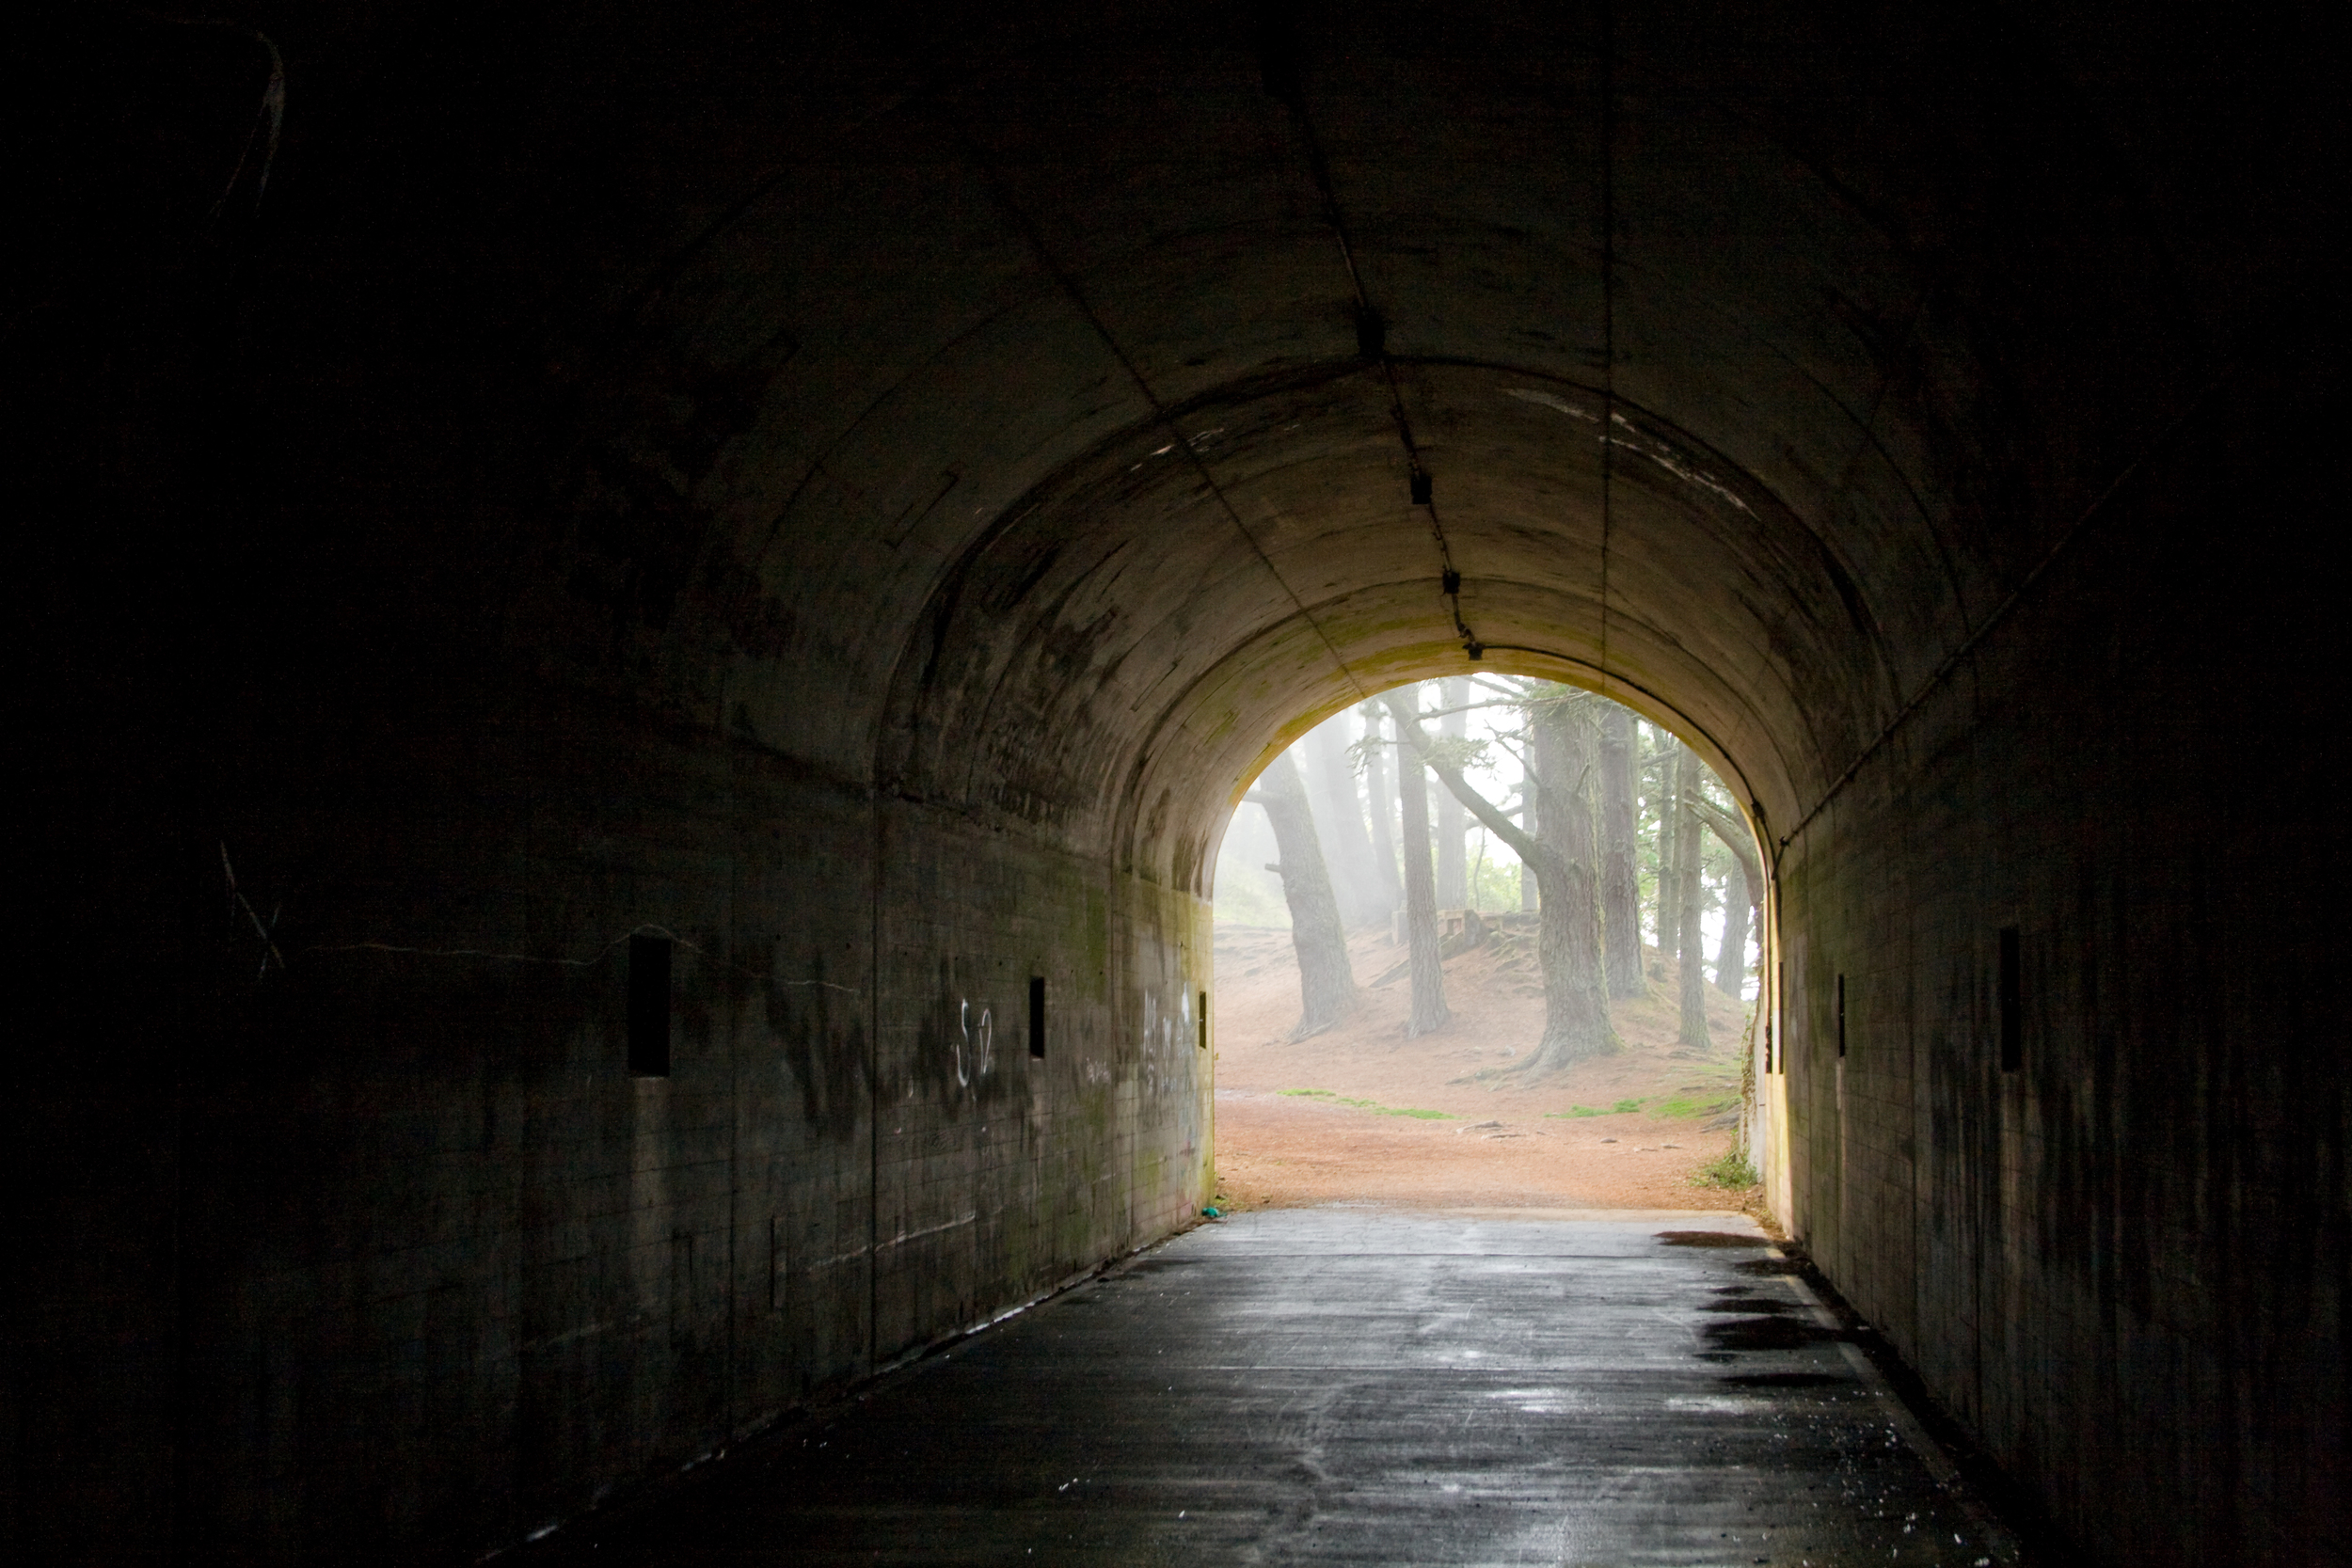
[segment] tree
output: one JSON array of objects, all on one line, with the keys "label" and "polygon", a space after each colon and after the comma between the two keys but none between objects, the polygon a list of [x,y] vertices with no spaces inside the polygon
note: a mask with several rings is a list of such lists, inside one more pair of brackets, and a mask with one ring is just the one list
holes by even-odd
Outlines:
[{"label": "tree", "polygon": [[1765,883],[1753,835],[1739,816],[1710,800],[1703,790],[1694,805],[1700,819],[1730,853],[1735,866],[1731,887],[1726,890],[1724,941],[1718,957],[1716,984],[1736,998],[1743,988],[1746,944],[1750,929],[1761,930],[1760,898]]},{"label": "tree", "polygon": [[[1436,920],[1435,889],[1431,861],[1424,770],[1417,756],[1423,747],[1401,748],[1397,757],[1411,1009],[1406,1034],[1412,1038],[1442,1027],[1451,1016],[1443,996],[1443,978]],[[1383,699],[1402,736],[1411,739],[1420,736],[1413,698],[1393,690]]]},{"label": "tree", "polygon": [[1675,790],[1675,899],[1679,995],[1677,1042],[1684,1047],[1703,1052],[1711,1048],[1705,1013],[1704,947],[1700,898],[1700,819],[1692,802],[1698,795],[1702,765],[1694,752],[1677,741]]},{"label": "tree", "polygon": [[[1536,815],[1535,790],[1532,777],[1524,769],[1518,791],[1520,802],[1519,822],[1523,832],[1533,838],[1539,832]],[[1525,913],[1536,912],[1538,905],[1538,889],[1535,875],[1522,863],[1520,872],[1520,912]]]},{"label": "tree", "polygon": [[1598,856],[1595,822],[1597,745],[1589,700],[1562,687],[1530,685],[1526,704],[1532,745],[1529,773],[1545,833],[1533,837],[1468,784],[1454,748],[1434,746],[1408,712],[1394,707],[1402,737],[1480,822],[1513,848],[1539,879],[1541,904],[1537,948],[1547,1001],[1546,1028],[1535,1051],[1512,1071],[1540,1077],[1580,1059],[1614,1052],[1620,1046],[1610,1019],[1603,969]]},{"label": "tree", "polygon": [[1649,993],[1643,971],[1640,929],[1638,818],[1636,805],[1636,737],[1631,715],[1614,703],[1603,703],[1599,718],[1601,903],[1608,994],[1613,999],[1634,999]]},{"label": "tree", "polygon": [[1384,714],[1376,702],[1366,702],[1359,711],[1363,724],[1363,742],[1358,752],[1363,758],[1373,854],[1385,919],[1402,907],[1404,895],[1399,879],[1398,854],[1391,829],[1391,799],[1386,778],[1387,760],[1383,741]]},{"label": "tree", "polygon": [[[1465,853],[1466,822],[1462,803],[1449,792],[1439,796],[1436,802],[1437,869],[1436,896],[1439,909],[1463,909],[1470,903]],[[1466,738],[1470,685],[1467,678],[1454,677],[1438,682],[1439,707],[1443,715],[1439,721],[1440,732],[1450,739]]]},{"label": "tree", "polygon": [[1288,752],[1277,757],[1245,799],[1264,808],[1276,837],[1280,864],[1268,867],[1280,875],[1292,920],[1292,935],[1300,971],[1302,1005],[1301,1018],[1289,1037],[1295,1041],[1321,1032],[1356,1009],[1359,999],[1348,959],[1343,927],[1317,838],[1306,792]]},{"label": "tree", "polygon": [[1745,950],[1748,938],[1750,905],[1748,883],[1736,858],[1727,873],[1724,893],[1724,925],[1715,964],[1714,984],[1719,990],[1735,999],[1740,999],[1745,976]]},{"label": "tree", "polygon": [[1678,949],[1676,852],[1676,822],[1675,784],[1679,743],[1664,729],[1652,725],[1650,729],[1650,752],[1644,769],[1652,834],[1654,929],[1656,934],[1656,977],[1663,979],[1665,960]]},{"label": "tree", "polygon": [[1326,847],[1326,860],[1343,920],[1349,927],[1386,922],[1391,904],[1382,898],[1377,867],[1353,770],[1347,760],[1343,718],[1319,725],[1303,741],[1319,840]]}]

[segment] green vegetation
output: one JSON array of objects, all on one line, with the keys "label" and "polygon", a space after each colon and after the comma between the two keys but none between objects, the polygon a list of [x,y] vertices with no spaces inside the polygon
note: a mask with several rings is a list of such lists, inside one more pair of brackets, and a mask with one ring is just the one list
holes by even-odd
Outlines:
[{"label": "green vegetation", "polygon": [[[1566,1112],[1544,1113],[1549,1118],[1577,1118],[1632,1113],[1640,1110],[1646,1101],[1642,1099],[1624,1099],[1606,1109],[1573,1104]],[[1690,1114],[1670,1112],[1664,1114]]]},{"label": "green vegetation", "polygon": [[1692,1178],[1694,1185],[1727,1189],[1745,1189],[1760,1183],[1760,1176],[1736,1148],[1727,1151],[1719,1159],[1698,1168]]},{"label": "green vegetation", "polygon": [[[1651,1114],[1663,1117],[1683,1118],[1715,1115],[1734,1108],[1739,1102],[1736,1095],[1696,1099],[1687,1092],[1657,1100]],[[1544,1113],[1549,1117],[1562,1119],[1590,1117],[1636,1112],[1652,1102],[1646,1099],[1624,1099],[1606,1108],[1574,1105],[1565,1111]]]},{"label": "green vegetation", "polygon": [[1454,1119],[1453,1114],[1432,1109],[1389,1107],[1368,1099],[1343,1097],[1333,1091],[1317,1089],[1288,1089],[1278,1092],[1285,1096],[1313,1098],[1330,1102],[1366,1110],[1376,1115],[1404,1117],[1421,1119]]},{"label": "green vegetation", "polygon": [[1675,1096],[1661,1101],[1653,1114],[1670,1117],[1689,1117],[1714,1114],[1732,1108],[1737,1102],[1736,1098],[1730,1098],[1702,1101],[1684,1096]]},{"label": "green vegetation", "polygon": [[1498,863],[1491,849],[1483,847],[1471,868],[1476,874],[1473,900],[1484,912],[1491,913],[1518,911],[1520,906],[1520,885],[1521,868],[1516,863]]}]

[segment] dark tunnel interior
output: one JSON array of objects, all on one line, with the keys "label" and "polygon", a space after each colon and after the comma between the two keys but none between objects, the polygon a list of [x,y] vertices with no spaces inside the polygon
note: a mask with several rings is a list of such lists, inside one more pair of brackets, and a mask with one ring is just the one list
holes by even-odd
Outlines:
[{"label": "dark tunnel interior", "polygon": [[1259,768],[1323,715],[1398,683],[1490,666],[1600,689],[1677,731],[1743,797],[1770,863],[1769,1031],[1756,1112],[1772,1211],[1955,1418],[2093,1561],[2321,1561],[2339,1549],[2351,1188],[2334,908],[2343,888],[2341,515],[2340,87],[2315,8],[2226,18],[2096,5],[894,6],[452,7],[42,8],[20,64],[25,218],[8,244],[17,769],[25,785],[4,1514],[10,1559],[56,1562],[437,1561],[504,1546],[1186,1223],[1212,1190],[1209,896],[1222,824]]}]

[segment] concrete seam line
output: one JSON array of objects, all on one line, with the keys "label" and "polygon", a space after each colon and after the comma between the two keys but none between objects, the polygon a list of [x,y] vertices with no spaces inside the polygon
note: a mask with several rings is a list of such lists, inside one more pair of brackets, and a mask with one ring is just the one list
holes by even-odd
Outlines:
[{"label": "concrete seam line", "polygon": [[1783,852],[1802,834],[1967,657],[2011,613],[2088,526],[2104,515],[2108,502],[2184,425],[2199,413],[2227,379],[2227,371],[2214,378],[2122,467],[1978,628],[1945,659],[1873,740],[1850,764],[1795,827],[1778,841]]},{"label": "concrete seam line", "polygon": [[625,326],[638,323],[646,308],[659,299],[719,241],[732,232],[759,204],[777,193],[788,180],[815,163],[818,154],[855,141],[876,121],[930,97],[954,79],[961,68],[934,68],[909,85],[884,96],[814,142],[795,146],[793,155],[766,167],[753,177],[741,193],[665,255],[658,259],[604,318],[603,330],[590,341],[588,351],[591,365],[608,364],[626,336]]},{"label": "concrete seam line", "polygon": [[1610,599],[1613,509],[1613,431],[1616,415],[1614,392],[1614,9],[1611,0],[1603,0],[1600,9],[1601,27],[1598,154],[1601,171],[1601,277],[1603,343],[1603,416],[1600,426],[1601,499],[1598,594],[1601,696],[1608,697],[1612,627]]},{"label": "concrete seam line", "polygon": [[[1471,661],[1480,658],[1484,646],[1462,618],[1459,577],[1404,401],[1396,359],[1386,344],[1386,320],[1372,303],[1360,272],[1322,141],[1306,103],[1303,86],[1294,79],[1285,92],[1279,94],[1306,148],[1311,179],[1322,200],[1324,219],[1337,244],[1356,303],[1359,354],[1377,362],[1388,392],[1391,415],[1406,461],[1412,503],[1425,512],[1439,561],[1441,594],[1448,601],[1455,634]],[[1608,456],[1604,441],[1604,475]]]},{"label": "concrete seam line", "polygon": [[1060,266],[1025,210],[1014,199],[986,150],[957,122],[956,138],[1039,266],[1068,300],[1138,392],[1156,421],[1186,457],[1224,515],[1327,650],[1340,673],[1365,702],[1372,697],[1325,629],[1245,523],[1200,453],[1072,277]]}]

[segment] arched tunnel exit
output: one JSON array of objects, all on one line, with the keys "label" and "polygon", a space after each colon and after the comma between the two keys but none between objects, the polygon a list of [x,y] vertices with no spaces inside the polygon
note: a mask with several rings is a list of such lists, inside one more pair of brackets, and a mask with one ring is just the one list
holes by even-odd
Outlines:
[{"label": "arched tunnel exit", "polygon": [[[1773,902],[1761,845],[1731,788],[1671,731],[1585,688],[1502,670],[1481,658],[1476,673],[1409,683],[1324,719],[1261,772],[1226,820],[1215,853],[1216,1200],[1224,1212],[1334,1203],[1445,1210],[1766,1212],[1765,1175],[1785,1204],[1787,1106],[1775,1030]],[[1430,870],[1414,888],[1415,854]]]},{"label": "arched tunnel exit", "polygon": [[2321,269],[2338,135],[2320,50],[2294,16],[2224,34],[2112,8],[1592,7],[768,8],[718,4],[450,24],[422,6],[166,15],[58,6],[41,25],[101,85],[36,119],[42,185],[10,341],[17,471],[28,478],[19,742],[30,788],[28,924],[7,1541],[44,1561],[403,1560],[485,1553],[592,1509],[1189,1223],[1207,1196],[1208,857],[1238,790],[1314,717],[1407,679],[1496,668],[1598,689],[1682,735],[1740,794],[1772,869],[1772,1210],[1954,1420],[2089,1557],[2119,1562],[2321,1560],[2344,1498],[2344,1083],[2319,914],[2335,893],[2342,623],[2327,584],[2342,324]]}]

